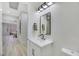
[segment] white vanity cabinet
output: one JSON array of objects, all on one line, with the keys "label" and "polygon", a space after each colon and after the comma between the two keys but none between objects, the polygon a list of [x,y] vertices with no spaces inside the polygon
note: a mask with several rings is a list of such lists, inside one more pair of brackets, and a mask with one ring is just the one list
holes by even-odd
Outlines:
[{"label": "white vanity cabinet", "polygon": [[52,56],[52,42],[49,44],[44,46],[40,46],[32,41],[30,40],[28,40],[28,49],[27,53],[28,51],[27,55],[30,56]]},{"label": "white vanity cabinet", "polygon": [[32,43],[32,42],[28,40],[28,49],[27,53],[28,51],[28,56],[39,56],[40,54],[40,48],[36,45]]}]

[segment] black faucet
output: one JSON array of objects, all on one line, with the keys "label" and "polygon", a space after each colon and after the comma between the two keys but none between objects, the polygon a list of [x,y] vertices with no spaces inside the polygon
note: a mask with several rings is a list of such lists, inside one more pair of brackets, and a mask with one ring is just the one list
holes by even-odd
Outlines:
[{"label": "black faucet", "polygon": [[41,36],[41,39],[45,40],[44,34],[40,34],[39,36]]}]

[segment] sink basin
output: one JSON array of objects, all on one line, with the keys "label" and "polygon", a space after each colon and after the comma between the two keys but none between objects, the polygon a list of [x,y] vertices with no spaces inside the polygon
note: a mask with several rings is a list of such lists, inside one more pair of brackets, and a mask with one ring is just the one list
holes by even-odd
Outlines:
[{"label": "sink basin", "polygon": [[73,56],[79,56],[79,52],[76,51],[71,49],[63,48],[62,47],[62,51],[67,54]]},{"label": "sink basin", "polygon": [[53,43],[53,40],[51,38],[47,38],[44,40],[40,38],[29,38],[29,40],[40,47],[43,47],[52,43]]}]

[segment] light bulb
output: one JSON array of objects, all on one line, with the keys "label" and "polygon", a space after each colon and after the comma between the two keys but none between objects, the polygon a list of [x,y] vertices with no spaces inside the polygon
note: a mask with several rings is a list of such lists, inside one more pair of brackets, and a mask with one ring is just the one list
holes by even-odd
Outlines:
[{"label": "light bulb", "polygon": [[47,8],[48,6],[47,5],[43,5],[43,8]]},{"label": "light bulb", "polygon": [[44,10],[42,9],[44,8],[40,8],[40,11]]},{"label": "light bulb", "polygon": [[36,11],[39,13],[41,11]]},{"label": "light bulb", "polygon": [[47,5],[49,6],[53,4],[52,2],[48,2]]}]

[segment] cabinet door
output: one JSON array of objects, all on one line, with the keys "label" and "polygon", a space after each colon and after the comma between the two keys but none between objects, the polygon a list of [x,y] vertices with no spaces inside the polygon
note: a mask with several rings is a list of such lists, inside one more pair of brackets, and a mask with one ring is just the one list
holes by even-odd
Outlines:
[{"label": "cabinet door", "polygon": [[42,48],[41,49],[41,53],[42,51],[41,55],[44,56],[52,56],[53,52],[51,51],[53,51],[52,46],[52,44],[45,46]]},{"label": "cabinet door", "polygon": [[28,39],[28,55],[31,56],[40,56],[40,47],[39,47],[30,41]]}]

